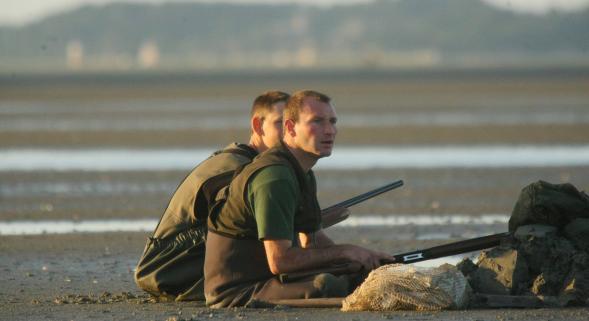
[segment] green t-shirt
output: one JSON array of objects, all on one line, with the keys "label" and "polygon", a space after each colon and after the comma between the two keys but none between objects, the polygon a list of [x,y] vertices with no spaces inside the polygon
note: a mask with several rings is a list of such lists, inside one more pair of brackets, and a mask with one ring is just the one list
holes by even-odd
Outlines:
[{"label": "green t-shirt", "polygon": [[297,206],[301,197],[299,186],[295,176],[288,167],[281,165],[273,165],[264,168],[255,173],[250,180],[247,187],[247,200],[249,208],[254,215],[256,221],[259,239],[286,239],[291,240],[294,236],[294,217]]}]

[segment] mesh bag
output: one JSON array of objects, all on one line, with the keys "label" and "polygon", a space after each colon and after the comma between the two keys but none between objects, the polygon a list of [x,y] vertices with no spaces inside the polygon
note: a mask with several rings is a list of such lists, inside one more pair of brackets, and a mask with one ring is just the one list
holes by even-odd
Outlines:
[{"label": "mesh bag", "polygon": [[471,290],[465,277],[454,266],[447,264],[434,268],[417,267],[409,265],[392,264],[383,266],[371,272],[367,278],[354,292],[344,299],[341,311],[362,311],[367,310],[378,311],[407,310],[426,311],[459,308],[464,308],[467,304]]}]

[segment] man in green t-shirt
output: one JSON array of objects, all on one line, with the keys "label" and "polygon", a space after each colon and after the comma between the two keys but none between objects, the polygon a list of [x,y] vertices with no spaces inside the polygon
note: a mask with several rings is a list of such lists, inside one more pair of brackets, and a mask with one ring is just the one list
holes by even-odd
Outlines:
[{"label": "man in green t-shirt", "polygon": [[326,273],[322,273],[291,283],[280,281],[278,275],[331,267],[333,264],[345,262],[354,263],[361,266],[365,272],[380,266],[382,260],[393,261],[393,256],[348,244],[336,245],[321,229],[321,217],[316,195],[316,185],[312,168],[319,159],[330,155],[335,142],[337,118],[329,97],[315,91],[301,91],[292,95],[285,106],[282,143],[260,155],[234,178],[227,192],[225,201],[211,212],[208,226],[207,253],[205,259],[205,298],[210,307],[226,307],[252,305],[259,301],[334,296],[344,296],[352,289],[346,278]]},{"label": "man in green t-shirt", "polygon": [[[311,91],[304,91],[293,94],[288,102],[284,112],[284,144],[292,154],[304,172],[308,173],[320,158],[330,156],[334,145],[337,131],[336,126],[337,119],[335,111],[327,96]],[[381,259],[394,260],[392,256],[351,245],[337,245],[316,225],[315,231],[308,233],[299,233],[301,247],[293,247],[292,241],[277,233],[272,229],[265,231],[266,235],[262,238],[267,256],[268,264],[273,274],[286,273],[301,270],[315,268],[341,260],[358,261],[368,271],[380,266]],[[282,210],[286,213],[292,214],[294,207],[285,208],[281,203],[270,198],[267,202],[262,200],[260,206],[266,206],[270,210],[255,214],[257,218],[269,217],[276,215],[274,211]],[[295,198],[297,187],[287,183],[284,178],[277,177],[268,182],[259,191],[259,195],[290,185],[290,199]],[[256,176],[263,177],[265,171],[272,170],[271,166],[261,170]],[[284,221],[289,223],[294,221],[285,215]],[[256,184],[255,176],[250,186]]]}]

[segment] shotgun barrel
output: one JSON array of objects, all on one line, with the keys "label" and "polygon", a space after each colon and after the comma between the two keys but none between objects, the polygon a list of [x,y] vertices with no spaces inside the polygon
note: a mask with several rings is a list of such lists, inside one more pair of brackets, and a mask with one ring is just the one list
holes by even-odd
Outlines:
[{"label": "shotgun barrel", "polygon": [[352,206],[374,197],[391,190],[399,187],[404,184],[403,180],[399,180],[394,182],[393,182],[375,189],[359,195],[349,199],[333,205],[322,210],[322,211],[326,211],[332,209],[336,207],[341,207],[348,208]]}]

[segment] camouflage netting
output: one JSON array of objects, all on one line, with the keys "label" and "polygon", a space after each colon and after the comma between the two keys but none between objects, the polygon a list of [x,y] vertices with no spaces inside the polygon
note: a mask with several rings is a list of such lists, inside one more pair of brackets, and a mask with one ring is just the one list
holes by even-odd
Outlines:
[{"label": "camouflage netting", "polygon": [[343,302],[342,311],[360,311],[369,310],[376,311],[409,310],[425,311],[430,310],[439,310],[465,307],[468,302],[469,296],[471,290],[464,276],[454,266],[446,264],[436,268],[429,268],[417,267],[409,265],[391,264],[379,268],[371,272],[365,281],[350,295]]}]

